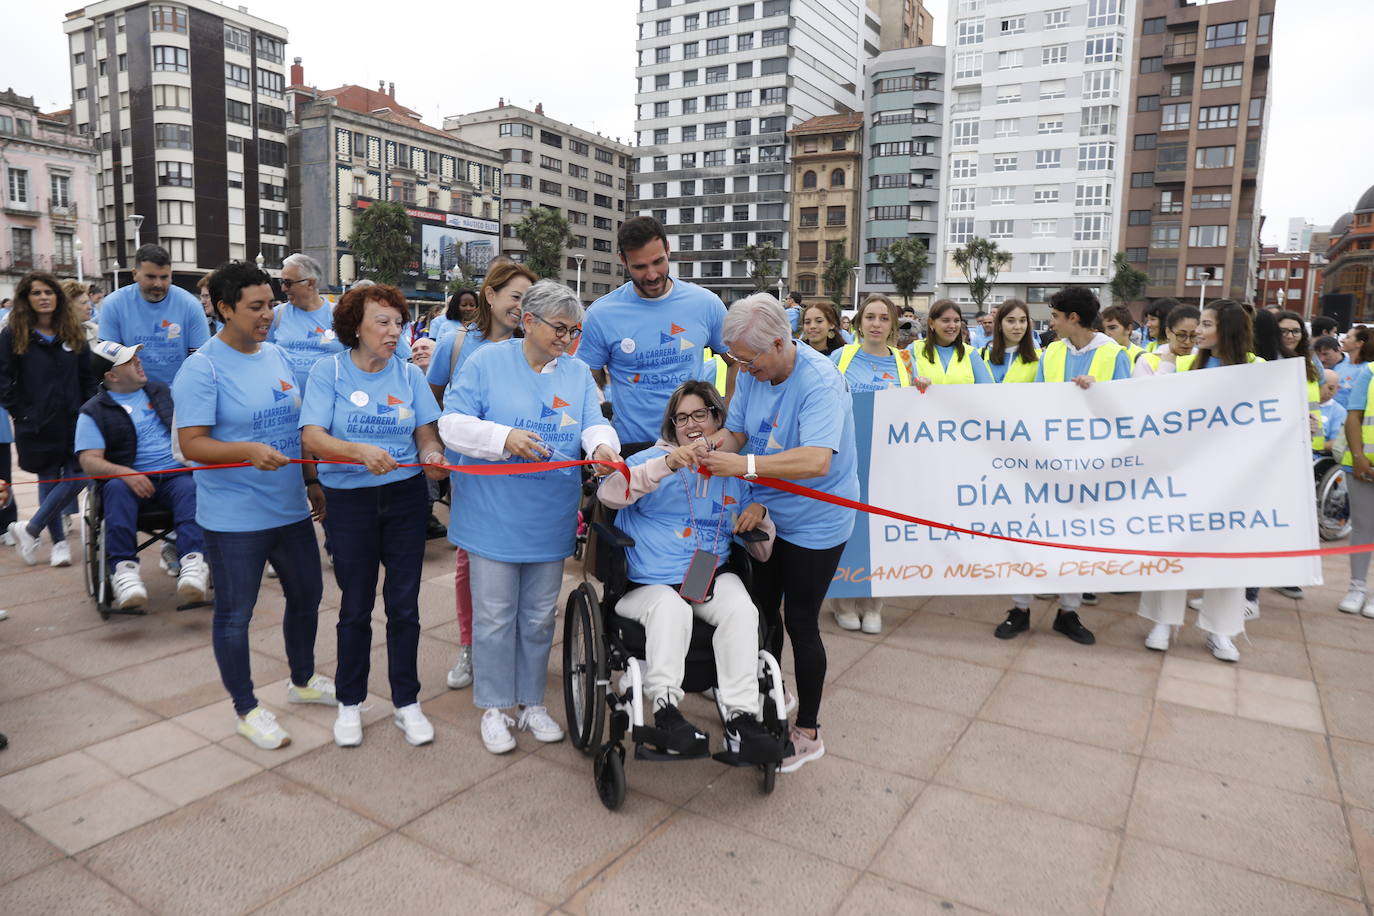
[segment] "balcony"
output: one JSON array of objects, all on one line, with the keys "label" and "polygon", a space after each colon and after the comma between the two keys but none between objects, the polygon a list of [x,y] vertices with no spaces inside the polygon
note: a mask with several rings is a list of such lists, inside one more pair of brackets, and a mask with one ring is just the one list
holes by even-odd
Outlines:
[{"label": "balcony", "polygon": [[1177,39],[1165,47],[1163,55],[1164,66],[1191,64],[1195,61],[1198,49],[1196,39],[1194,35],[1191,40],[1185,40]]},{"label": "balcony", "polygon": [[3,206],[3,210],[5,214],[13,216],[31,217],[36,218],[40,215],[39,211],[34,204],[27,202],[18,202],[6,199]]},{"label": "balcony", "polygon": [[75,222],[78,217],[78,208],[75,203],[59,204],[55,202],[50,202],[49,207],[49,214],[55,220],[71,222]]},{"label": "balcony", "polygon": [[1183,204],[1180,200],[1179,202],[1168,202],[1158,204],[1154,211],[1159,214],[1168,215],[1181,214],[1184,209]]}]

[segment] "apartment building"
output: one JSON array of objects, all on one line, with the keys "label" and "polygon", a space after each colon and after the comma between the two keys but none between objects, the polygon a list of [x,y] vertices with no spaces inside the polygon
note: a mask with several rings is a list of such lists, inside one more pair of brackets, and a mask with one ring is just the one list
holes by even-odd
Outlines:
[{"label": "apartment building", "polygon": [[921,0],[868,0],[869,9],[880,21],[880,37],[879,46],[881,51],[931,45],[933,38],[933,19]]},{"label": "apartment building", "polygon": [[863,172],[864,115],[860,112],[809,119],[788,132],[792,153],[792,209],[789,232],[793,241],[789,273],[792,290],[802,293],[804,305],[830,300],[837,291],[844,308],[853,308],[858,288],[858,270],[843,278],[838,291],[827,288],[823,275],[837,253],[857,263],[863,222],[859,212],[859,188]]},{"label": "apartment building", "polygon": [[1343,330],[1351,323],[1374,324],[1374,187],[1369,187],[1356,203],[1353,211],[1343,215],[1331,228],[1322,285],[1322,313],[1337,316]]},{"label": "apartment building", "polygon": [[1320,285],[1313,285],[1321,271],[1320,257],[1305,251],[1299,252],[1281,251],[1276,247],[1261,248],[1255,303],[1259,307],[1292,310],[1307,317],[1319,314],[1319,308],[1314,308],[1314,303],[1318,304]]}]

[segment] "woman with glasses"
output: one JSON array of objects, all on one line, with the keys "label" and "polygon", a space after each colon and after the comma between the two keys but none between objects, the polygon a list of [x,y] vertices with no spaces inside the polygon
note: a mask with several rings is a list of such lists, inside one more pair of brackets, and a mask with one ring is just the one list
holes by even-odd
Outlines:
[{"label": "woman with glasses", "polygon": [[[469,556],[473,610],[474,703],[485,711],[480,726],[483,743],[491,753],[505,753],[516,747],[511,725],[531,732],[539,742],[560,741],[564,733],[544,707],[549,652],[553,641],[555,604],[562,581],[563,561],[573,553],[582,479],[577,467],[552,472],[509,476],[455,475],[453,501],[464,509],[455,515],[451,537]],[[529,288],[522,301],[524,337],[487,345],[467,360],[448,398],[438,429],[445,445],[460,454],[463,466],[520,460],[577,460],[583,453],[605,462],[620,462],[618,437],[602,416],[596,385],[586,364],[565,352],[581,333],[582,307],[573,291],[554,281],[542,280]],[[506,715],[506,711],[519,706],[518,720]],[[614,469],[599,465],[597,473],[604,477]]]},{"label": "woman with glasses", "polygon": [[1143,352],[1136,361],[1132,377],[1145,377],[1176,371],[1177,360],[1192,355],[1197,338],[1197,329],[1201,314],[1195,306],[1175,305],[1162,320],[1165,337],[1164,343],[1152,352]]}]

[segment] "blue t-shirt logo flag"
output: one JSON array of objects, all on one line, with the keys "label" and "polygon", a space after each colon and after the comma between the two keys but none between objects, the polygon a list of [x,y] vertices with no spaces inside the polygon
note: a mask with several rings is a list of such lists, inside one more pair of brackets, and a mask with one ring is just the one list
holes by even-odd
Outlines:
[{"label": "blue t-shirt logo flag", "polygon": [[398,418],[403,420],[412,418],[414,414],[413,410],[405,406],[404,400],[388,393],[386,397],[387,413],[393,408],[397,414]]},{"label": "blue t-shirt logo flag", "polygon": [[290,383],[282,379],[278,379],[279,388],[273,388],[272,391],[274,402],[288,398],[287,392],[292,390],[294,386]]},{"label": "blue t-shirt logo flag", "polygon": [[168,340],[177,339],[180,335],[180,326],[174,322],[164,319],[160,323],[160,328],[165,331]]}]

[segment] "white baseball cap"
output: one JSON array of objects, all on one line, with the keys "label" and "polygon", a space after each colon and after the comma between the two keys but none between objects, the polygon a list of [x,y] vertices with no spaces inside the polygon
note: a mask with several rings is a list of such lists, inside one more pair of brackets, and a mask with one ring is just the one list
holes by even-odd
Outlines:
[{"label": "white baseball cap", "polygon": [[141,349],[143,345],[126,346],[118,342],[109,340],[100,340],[92,343],[92,351],[94,355],[107,361],[111,364],[111,368],[116,368],[130,361]]}]

